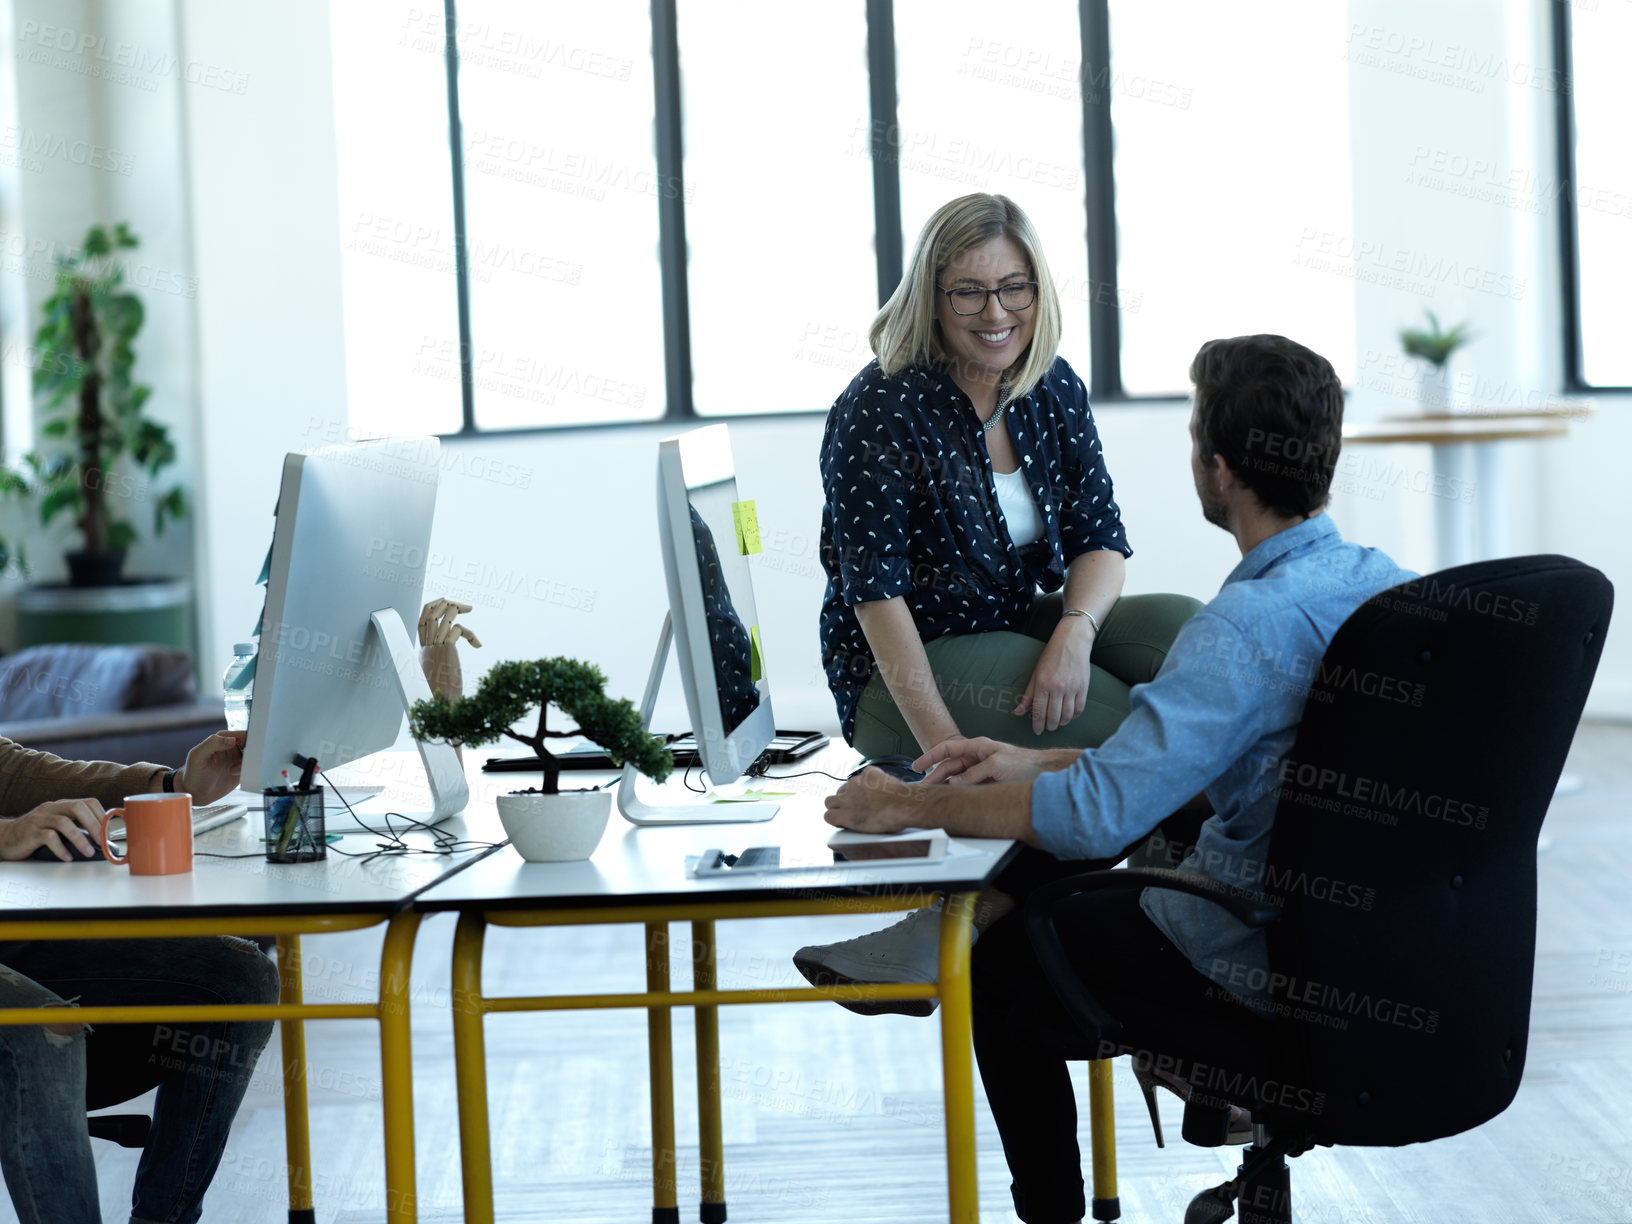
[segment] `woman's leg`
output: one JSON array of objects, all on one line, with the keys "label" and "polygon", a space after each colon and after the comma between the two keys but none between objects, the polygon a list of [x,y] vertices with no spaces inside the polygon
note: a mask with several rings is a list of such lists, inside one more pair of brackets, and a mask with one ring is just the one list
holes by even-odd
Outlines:
[{"label": "woman's leg", "polygon": [[85,1035],[66,1000],[9,966],[0,964],[0,1008],[63,1007],[65,1023],[51,1026],[0,1026],[0,1167],[20,1224],[101,1224],[96,1171],[85,1119]]},{"label": "woman's leg", "polygon": [[[1105,618],[1093,647],[1087,706],[1077,718],[1052,732],[1033,734],[1029,718],[1013,712],[1064,609],[1060,594],[1042,596],[1018,631],[950,636],[925,644],[940,693],[960,731],[969,737],[986,736],[1029,748],[1096,747],[1112,735],[1129,713],[1131,687],[1154,678],[1180,628],[1203,604],[1185,595],[1155,594],[1122,597]],[[875,675],[859,699],[852,743],[865,757],[892,754],[915,755],[933,745],[918,745],[881,677]]]},{"label": "woman's leg", "polygon": [[[155,1073],[170,1076],[159,1086],[149,1141],[138,1166],[131,1219],[191,1224],[199,1218],[204,1194],[221,1160],[235,1115],[272,1028],[271,1020],[156,1025],[146,1057]],[[116,941],[28,945],[24,953],[34,974],[58,993],[90,1005],[199,1004],[272,1004],[278,1000],[278,969],[252,942],[226,936],[213,938]],[[81,1082],[79,1103],[83,1110],[84,1086]]]}]

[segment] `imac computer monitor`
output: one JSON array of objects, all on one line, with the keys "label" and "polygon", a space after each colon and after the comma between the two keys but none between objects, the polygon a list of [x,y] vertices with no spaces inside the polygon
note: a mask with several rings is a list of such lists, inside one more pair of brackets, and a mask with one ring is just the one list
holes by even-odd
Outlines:
[{"label": "imac computer monitor", "polygon": [[[658,515],[669,608],[641,712],[648,725],[666,659],[671,630],[676,645],[688,713],[702,765],[716,787],[740,778],[774,738],[774,716],[762,658],[759,625],[749,567],[749,554],[759,548],[753,503],[739,500],[727,427],[717,424],[660,442],[658,470]],[[634,801],[632,772],[626,771],[619,809],[634,823],[736,822],[768,819],[776,812],[776,803],[692,803],[658,810]]]},{"label": "imac computer monitor", "polygon": [[[287,456],[284,461],[241,782],[248,789],[273,788],[298,775],[293,756],[314,757],[325,770],[393,746],[402,727],[408,701],[430,697],[407,626],[418,626],[440,465],[436,438],[385,439]],[[433,794],[433,813],[408,813],[421,820],[439,820],[463,809],[467,791],[452,748],[421,744]]]}]

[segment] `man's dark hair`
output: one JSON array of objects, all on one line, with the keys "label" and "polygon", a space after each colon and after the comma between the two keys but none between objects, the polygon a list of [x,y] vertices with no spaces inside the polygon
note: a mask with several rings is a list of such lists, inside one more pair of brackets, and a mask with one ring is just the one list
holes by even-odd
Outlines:
[{"label": "man's dark hair", "polygon": [[1344,403],[1340,382],[1330,362],[1311,350],[1281,335],[1263,334],[1208,341],[1198,352],[1188,374],[1195,385],[1196,437],[1202,462],[1210,468],[1219,454],[1266,509],[1282,517],[1308,516],[1325,506],[1340,447]]}]

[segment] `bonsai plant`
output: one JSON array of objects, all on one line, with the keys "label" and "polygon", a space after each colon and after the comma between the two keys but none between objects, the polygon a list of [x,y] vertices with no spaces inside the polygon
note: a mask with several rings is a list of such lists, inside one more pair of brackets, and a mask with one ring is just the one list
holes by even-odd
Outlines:
[{"label": "bonsai plant", "polygon": [[[542,786],[498,797],[497,804],[507,834],[524,858],[541,862],[586,858],[598,843],[610,811],[610,790],[559,791],[560,761],[548,748],[547,740],[582,735],[596,743],[615,761],[662,782],[674,768],[672,754],[645,727],[630,701],[605,696],[605,675],[593,665],[560,656],[536,660],[498,662],[485,673],[473,695],[452,700],[441,694],[412,704],[409,727],[414,737],[477,747],[505,737],[529,746],[541,762]],[[576,730],[551,730],[546,723],[552,704],[579,725]],[[536,706],[539,713],[531,731],[514,728]]]},{"label": "bonsai plant", "polygon": [[1426,312],[1429,329],[1411,328],[1402,329],[1399,334],[1404,350],[1408,355],[1424,359],[1428,364],[1423,372],[1419,396],[1420,404],[1424,409],[1449,406],[1450,390],[1445,367],[1452,353],[1472,338],[1466,323],[1458,324],[1447,331],[1442,329],[1433,311]]},{"label": "bonsai plant", "polygon": [[[23,471],[5,473],[0,493],[38,497],[40,522],[47,526],[66,510],[71,513],[82,547],[65,554],[72,586],[106,586],[120,583],[125,550],[137,539],[136,527],[116,509],[120,501],[145,496],[153,501],[153,531],[161,534],[168,520],[187,514],[186,494],[180,486],[145,489],[123,469],[127,459],[153,482],[177,455],[167,427],[143,415],[152,388],[133,381],[134,341],[145,321],[141,299],[126,290],[119,254],[139,244],[123,222],[110,230],[94,225],[78,252],[57,256],[53,293],[43,302],[44,320],[36,334],[33,389],[42,406],[41,446],[23,457]],[[11,560],[10,545],[0,540],[0,559]],[[27,573],[26,555],[16,549],[19,566]]]}]

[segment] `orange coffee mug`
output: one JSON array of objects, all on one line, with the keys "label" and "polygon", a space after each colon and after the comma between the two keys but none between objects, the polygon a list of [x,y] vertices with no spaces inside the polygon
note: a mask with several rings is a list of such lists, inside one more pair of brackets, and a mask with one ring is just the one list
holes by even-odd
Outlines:
[{"label": "orange coffee mug", "polygon": [[[132,874],[159,875],[187,873],[193,871],[193,843],[191,796],[187,794],[158,793],[128,796],[123,806],[104,813],[99,832],[99,841],[108,862],[121,865],[128,863]],[[126,854],[118,857],[108,843],[108,822],[115,817],[123,817],[126,829]]]}]

